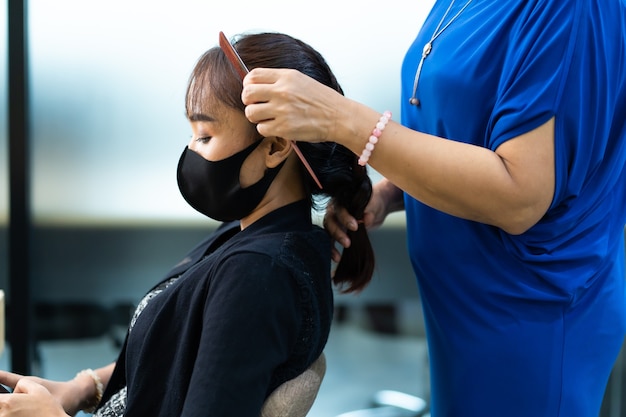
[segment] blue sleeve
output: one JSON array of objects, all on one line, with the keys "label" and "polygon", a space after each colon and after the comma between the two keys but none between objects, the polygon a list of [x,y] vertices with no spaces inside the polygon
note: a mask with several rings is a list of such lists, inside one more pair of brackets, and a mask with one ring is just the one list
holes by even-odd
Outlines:
[{"label": "blue sleeve", "polygon": [[286,361],[297,337],[301,320],[298,294],[295,283],[286,269],[276,266],[268,256],[240,252],[237,257],[230,257],[218,268],[216,280],[209,289],[204,313],[200,345],[182,416],[225,416],[258,417],[274,368]]},{"label": "blue sleeve", "polygon": [[571,58],[573,43],[572,37],[575,15],[573,2],[564,1],[541,0],[536,2],[534,7],[528,7],[524,9],[525,14],[518,19],[515,27],[510,33],[510,39],[502,40],[508,47],[496,95],[497,99],[489,123],[489,148],[494,150],[504,142],[532,130],[548,121],[555,114],[560,101]]},{"label": "blue sleeve", "polygon": [[[542,276],[572,294],[579,288],[584,288],[615,260],[615,247],[623,241],[623,229],[626,216],[626,164],[626,77],[626,8],[623,2],[603,2],[599,0],[573,0],[565,2],[545,2],[544,20],[538,42],[511,53],[534,65],[526,69],[521,65],[516,77],[524,81],[524,85],[518,85],[518,79],[511,80],[494,115],[493,150],[505,140],[538,125],[552,115],[555,119],[555,193],[551,207],[539,223],[520,237],[503,236],[503,240],[511,253],[515,253],[528,264],[542,268]],[[515,122],[515,113],[521,121]],[[566,275],[563,271],[576,271]]]}]

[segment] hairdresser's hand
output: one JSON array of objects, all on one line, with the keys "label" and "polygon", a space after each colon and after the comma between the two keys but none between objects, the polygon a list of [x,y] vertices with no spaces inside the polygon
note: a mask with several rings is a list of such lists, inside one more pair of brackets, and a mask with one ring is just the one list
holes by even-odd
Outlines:
[{"label": "hairdresser's hand", "polygon": [[[368,230],[378,227],[383,223],[389,213],[403,209],[403,193],[388,180],[384,179],[374,185],[371,198],[365,209],[362,221]],[[345,248],[349,247],[351,243],[350,239],[348,235],[348,231],[356,231],[358,228],[358,220],[353,217],[344,207],[337,205],[335,201],[331,200],[327,207],[323,223],[325,228],[333,239]],[[332,259],[335,262],[339,262],[342,253],[333,246]]]},{"label": "hairdresser's hand", "polygon": [[[12,388],[16,394],[25,383],[26,387],[40,386],[44,388],[49,395],[51,395],[67,414],[74,415],[81,409],[80,402],[81,393],[80,386],[75,379],[65,382],[54,381],[32,376],[25,376],[5,371],[0,371],[0,383]],[[4,399],[4,395],[0,395],[0,400]],[[38,413],[44,417],[45,414]],[[1,417],[5,414],[0,414]]]},{"label": "hairdresser's hand", "polygon": [[52,417],[69,417],[64,411],[62,406],[48,390],[42,385],[37,383],[31,379],[23,378],[17,383],[13,394],[4,394],[0,395],[0,417],[31,417],[35,416]]},{"label": "hairdresser's hand", "polygon": [[[356,231],[358,227],[358,221],[342,206],[337,205],[335,201],[331,200],[327,206],[323,222],[324,227],[330,235],[334,242],[337,242],[345,248],[350,247],[351,241],[348,235],[348,230],[352,231]],[[333,243],[331,257],[334,262],[338,263],[341,258],[341,252]]]},{"label": "hairdresser's hand", "polygon": [[334,130],[339,112],[344,111],[350,101],[334,90],[295,70],[287,69],[277,69],[255,68],[244,78],[244,88],[242,92],[242,101],[247,106],[245,110],[246,117],[253,123],[257,124],[257,129],[262,136],[274,136],[301,141],[316,142],[336,140],[337,134]]}]

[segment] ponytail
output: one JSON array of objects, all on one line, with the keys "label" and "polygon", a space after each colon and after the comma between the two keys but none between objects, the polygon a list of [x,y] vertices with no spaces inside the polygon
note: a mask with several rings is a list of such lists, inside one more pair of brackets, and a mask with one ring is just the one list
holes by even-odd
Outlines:
[{"label": "ponytail", "polygon": [[332,203],[344,208],[355,218],[360,222],[357,231],[347,231],[351,241],[350,247],[344,249],[341,259],[336,268],[333,278],[333,282],[343,293],[358,292],[365,288],[370,281],[374,271],[375,259],[373,250],[368,233],[362,221],[365,209],[372,195],[372,183],[367,173],[366,167],[358,164],[358,157],[345,147],[334,142],[318,143],[310,143],[298,142],[298,145],[306,156],[323,185],[323,190],[319,190],[310,177],[303,169],[302,176],[307,181],[309,191],[314,195],[326,195],[332,199]]},{"label": "ponytail", "polygon": [[342,293],[359,292],[370,282],[374,269],[374,254],[368,234],[363,221],[364,211],[372,193],[372,184],[366,172],[366,168],[355,163],[353,170],[358,187],[350,202],[343,202],[337,199],[337,204],[347,208],[349,213],[358,220],[358,229],[354,231],[348,230],[348,235],[351,241],[350,247],[344,249],[341,259],[337,266],[333,279],[334,284],[341,288]]}]

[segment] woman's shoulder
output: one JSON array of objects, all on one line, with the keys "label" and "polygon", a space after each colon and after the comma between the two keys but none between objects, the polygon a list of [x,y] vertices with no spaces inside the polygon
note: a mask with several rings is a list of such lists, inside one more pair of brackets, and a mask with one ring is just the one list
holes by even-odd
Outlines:
[{"label": "woman's shoulder", "polygon": [[320,274],[329,269],[330,264],[331,246],[330,238],[324,230],[317,226],[313,226],[310,230],[290,231],[284,231],[261,234],[246,239],[243,234],[239,234],[240,238],[227,243],[221,252],[215,254],[217,258],[212,263],[224,270],[239,272],[241,268],[248,268],[251,274],[275,276],[282,270],[300,275],[304,272],[310,274]]},{"label": "woman's shoulder", "polygon": [[233,240],[229,246],[224,252],[224,256],[242,256],[246,253],[251,254],[260,254],[268,256],[272,258],[280,258],[285,255],[289,254],[296,257],[304,257],[329,256],[330,252],[330,237],[324,230],[319,227],[314,225],[309,230],[279,231],[254,235],[249,238],[243,234],[239,235],[240,239]]}]

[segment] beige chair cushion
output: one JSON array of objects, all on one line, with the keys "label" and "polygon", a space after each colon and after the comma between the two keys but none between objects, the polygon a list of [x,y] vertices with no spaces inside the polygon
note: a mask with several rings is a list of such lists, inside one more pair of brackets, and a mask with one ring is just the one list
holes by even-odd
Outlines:
[{"label": "beige chair cushion", "polygon": [[297,377],[282,384],[272,392],[265,402],[261,412],[261,417],[305,417],[311,408],[318,392],[326,370],[326,362],[324,353],[322,353],[318,359],[305,371]]}]

